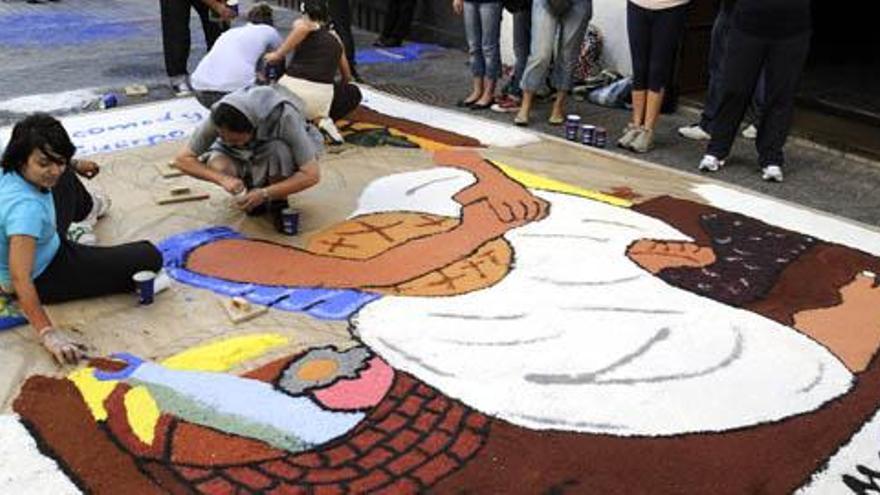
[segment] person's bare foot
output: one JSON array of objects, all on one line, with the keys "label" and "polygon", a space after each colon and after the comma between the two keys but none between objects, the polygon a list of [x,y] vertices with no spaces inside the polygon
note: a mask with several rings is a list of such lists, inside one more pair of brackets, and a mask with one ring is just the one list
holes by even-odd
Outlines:
[{"label": "person's bare foot", "polygon": [[880,291],[876,274],[867,271],[856,274],[852,281],[840,289],[841,303],[835,306],[817,309],[805,310],[794,315],[794,326],[800,331],[822,344],[832,352],[853,372],[863,371],[868,365],[880,346]]},{"label": "person's bare foot", "polygon": [[692,242],[672,241],[657,241],[645,239],[641,239],[632,244],[627,250],[627,256],[641,267],[654,274],[658,273],[666,268],[685,267],[701,267],[713,264],[716,260],[716,256],[711,248],[698,245]]}]

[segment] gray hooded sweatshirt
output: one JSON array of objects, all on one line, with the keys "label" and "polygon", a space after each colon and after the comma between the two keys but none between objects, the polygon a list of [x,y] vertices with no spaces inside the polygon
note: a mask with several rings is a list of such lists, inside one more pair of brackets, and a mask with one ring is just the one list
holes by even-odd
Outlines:
[{"label": "gray hooded sweatshirt", "polygon": [[[244,179],[249,176],[252,188],[266,185],[270,176],[291,177],[302,165],[318,158],[323,148],[323,139],[318,130],[303,118],[304,103],[294,94],[277,90],[270,86],[250,86],[228,94],[215,104],[225,103],[231,105],[247,117],[255,129],[254,138],[244,147],[232,147],[220,142],[216,127],[210,118],[201,124],[195,131],[189,142],[189,149],[199,157],[210,151],[223,153],[235,160],[240,178]],[[287,152],[278,149],[283,146]]]}]

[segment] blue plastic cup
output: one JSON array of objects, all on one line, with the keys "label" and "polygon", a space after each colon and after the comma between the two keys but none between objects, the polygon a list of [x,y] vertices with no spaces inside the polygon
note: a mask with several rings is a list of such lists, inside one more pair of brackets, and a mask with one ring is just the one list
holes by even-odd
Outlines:
[{"label": "blue plastic cup", "polygon": [[284,208],[279,215],[279,222],[278,227],[280,232],[284,234],[293,236],[298,234],[299,214],[297,210],[290,208]]},{"label": "blue plastic cup", "polygon": [[138,296],[139,304],[144,305],[152,304],[154,299],[154,282],[157,275],[155,272],[146,270],[135,273],[132,278],[135,284],[137,296]]}]

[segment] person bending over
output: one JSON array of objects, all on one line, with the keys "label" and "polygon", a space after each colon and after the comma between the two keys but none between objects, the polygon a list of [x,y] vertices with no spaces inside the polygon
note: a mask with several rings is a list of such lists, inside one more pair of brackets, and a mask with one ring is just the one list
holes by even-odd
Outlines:
[{"label": "person bending over", "polygon": [[[326,0],[305,0],[301,6],[303,16],[294,21],[291,32],[281,46],[264,57],[267,63],[280,63],[289,53],[294,52],[286,66],[285,75],[279,79],[278,85],[302,99],[306,103],[305,114],[307,119],[316,122],[319,126],[334,142],[341,143],[343,139],[333,123],[331,113],[331,107],[337,108],[346,107],[338,113],[346,114],[355,108],[360,103],[361,97],[359,89],[350,82],[352,75],[343,44],[338,35],[329,27],[330,17],[329,10]],[[337,69],[341,76],[340,83],[334,86]]]},{"label": "person bending over", "polygon": [[163,259],[157,248],[147,241],[142,241],[109,247],[88,246],[69,241],[65,235],[71,221],[85,216],[93,206],[91,198],[72,170],[72,158],[76,149],[68,134],[59,121],[47,114],[37,113],[24,118],[14,126],[9,142],[2,156],[2,174],[0,178],[0,290],[16,299],[27,320],[37,333],[43,345],[58,361],[73,364],[84,356],[85,347],[54,326],[43,307],[43,303],[54,303],[133,291],[132,275],[141,270],[160,271]]},{"label": "person bending over", "polygon": [[265,53],[275,49],[283,42],[274,25],[272,7],[261,1],[248,10],[246,17],[248,21],[246,25],[230,29],[221,35],[210,50],[199,63],[191,78],[191,83],[198,101],[208,109],[227,94],[238,89],[254,84],[257,79],[256,73],[258,64]]},{"label": "person bending over", "polygon": [[190,141],[176,157],[176,165],[185,174],[214,183],[224,188],[228,193],[237,195],[236,206],[252,215],[264,212],[271,204],[283,207],[288,196],[316,185],[320,178],[318,159],[323,140],[319,132],[305,120],[302,113],[303,103],[293,95],[284,96],[270,86],[254,86],[230,93],[213,106],[210,118],[197,128]]}]

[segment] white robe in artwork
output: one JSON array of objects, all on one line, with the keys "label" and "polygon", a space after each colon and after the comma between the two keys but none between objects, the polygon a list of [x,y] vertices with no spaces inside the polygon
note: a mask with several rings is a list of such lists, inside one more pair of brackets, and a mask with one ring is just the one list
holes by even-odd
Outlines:
[{"label": "white robe in artwork", "polygon": [[[624,208],[561,193],[535,191],[552,205],[547,219],[511,231],[504,236],[513,246],[515,263],[511,272],[492,288],[452,297],[385,297],[366,306],[353,319],[356,334],[392,366],[405,371],[482,412],[528,428],[630,435],[668,435],[692,432],[725,430],[779,419],[813,410],[850,389],[853,377],[840,360],[821,345],[795,330],[745,310],[737,309],[669,285],[626,257],[626,248],[638,239],[691,240],[661,221]],[[458,217],[462,208],[450,197],[475,181],[472,175],[458,169],[438,168],[380,178],[365,190],[355,215],[386,211],[416,211]]]}]

